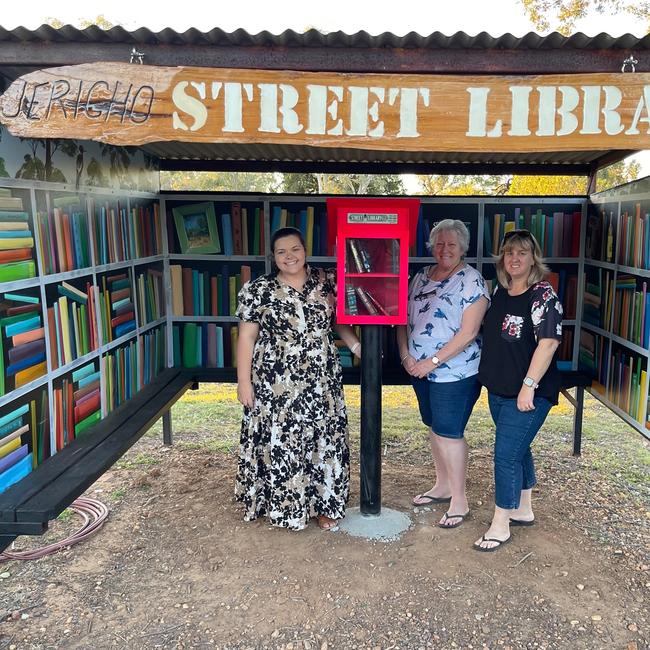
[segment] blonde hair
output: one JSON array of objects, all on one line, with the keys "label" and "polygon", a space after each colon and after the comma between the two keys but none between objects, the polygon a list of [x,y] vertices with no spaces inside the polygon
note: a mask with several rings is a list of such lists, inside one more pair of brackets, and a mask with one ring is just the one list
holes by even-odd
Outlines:
[{"label": "blonde hair", "polygon": [[504,259],[505,253],[516,247],[520,247],[532,252],[533,260],[533,265],[527,279],[527,286],[529,287],[542,280],[547,276],[550,270],[544,262],[540,246],[531,232],[524,230],[509,232],[504,237],[501,243],[499,251],[495,261],[496,273],[499,283],[504,287],[508,287],[512,277],[505,271]]}]

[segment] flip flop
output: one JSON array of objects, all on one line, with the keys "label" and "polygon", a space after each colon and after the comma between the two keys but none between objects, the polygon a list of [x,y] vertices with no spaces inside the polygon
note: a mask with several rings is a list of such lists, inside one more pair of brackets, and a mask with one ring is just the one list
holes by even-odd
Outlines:
[{"label": "flip flop", "polygon": [[[417,507],[421,506],[425,506],[432,503],[449,503],[451,500],[451,496],[443,498],[425,494],[420,494],[415,496],[412,500],[412,505]],[[415,500],[425,500],[425,503],[419,503]]]},{"label": "flip flop", "polygon": [[[513,536],[509,536],[506,540],[500,540],[493,538],[486,538],[484,534],[479,542],[473,544],[473,548],[478,551],[483,552],[492,552],[496,551],[506,544],[511,541],[512,537]],[[497,544],[491,547],[484,547],[480,546],[480,542],[496,542]]]},{"label": "flip flop", "polygon": [[[464,523],[464,521],[470,517],[470,512],[469,510],[464,514],[451,514],[448,512],[444,513],[442,521],[436,524],[439,528],[446,529],[452,529],[458,527]],[[461,519],[457,523],[446,525],[444,524],[450,519]]]},{"label": "flip flop", "polygon": [[521,526],[526,527],[533,526],[535,523],[535,519],[529,521],[516,519],[511,518],[509,522],[510,527],[511,526]]}]

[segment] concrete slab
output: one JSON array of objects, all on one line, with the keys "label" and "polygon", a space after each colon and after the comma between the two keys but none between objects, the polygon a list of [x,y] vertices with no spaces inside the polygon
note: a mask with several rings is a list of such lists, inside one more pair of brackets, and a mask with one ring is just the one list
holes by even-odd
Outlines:
[{"label": "concrete slab", "polygon": [[411,520],[408,514],[388,508],[382,507],[380,515],[362,515],[358,507],[347,509],[345,518],[340,522],[338,529],[354,537],[360,537],[371,540],[386,542],[396,541],[411,525]]}]

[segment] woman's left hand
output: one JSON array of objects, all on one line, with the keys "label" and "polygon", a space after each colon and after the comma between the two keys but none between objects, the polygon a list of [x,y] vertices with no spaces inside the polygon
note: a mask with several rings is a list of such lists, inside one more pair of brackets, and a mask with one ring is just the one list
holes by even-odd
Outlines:
[{"label": "woman's left hand", "polygon": [[535,393],[535,389],[531,387],[522,386],[518,395],[517,400],[517,407],[519,411],[531,411],[535,409],[534,401]]},{"label": "woman's left hand", "polygon": [[437,366],[433,363],[431,358],[426,358],[416,362],[409,371],[411,375],[420,378],[424,378],[432,372],[434,371]]}]

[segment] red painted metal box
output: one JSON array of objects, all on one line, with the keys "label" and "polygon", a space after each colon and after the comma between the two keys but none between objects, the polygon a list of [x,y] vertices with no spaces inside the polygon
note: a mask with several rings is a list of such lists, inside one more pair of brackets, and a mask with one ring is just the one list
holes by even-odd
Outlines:
[{"label": "red painted metal box", "polygon": [[418,199],[344,198],[327,198],[329,249],[335,248],[337,263],[337,322],[348,324],[407,324],[408,264],[409,248],[415,237],[420,203]]}]

